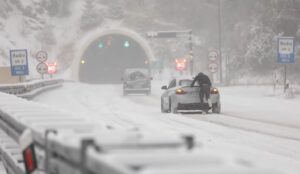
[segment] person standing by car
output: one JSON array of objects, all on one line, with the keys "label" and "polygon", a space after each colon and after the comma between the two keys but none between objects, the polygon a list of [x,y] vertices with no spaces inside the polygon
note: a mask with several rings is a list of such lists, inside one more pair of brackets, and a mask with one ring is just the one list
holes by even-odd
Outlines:
[{"label": "person standing by car", "polygon": [[[195,83],[198,82],[200,89],[199,94],[201,107],[204,107],[204,99],[203,101],[204,97],[205,97],[208,102],[210,108],[212,105],[209,98],[210,96],[211,81],[210,80],[208,76],[201,72],[194,78],[194,79],[192,83],[191,82],[191,86],[194,86]],[[207,110],[209,109],[208,107]]]}]

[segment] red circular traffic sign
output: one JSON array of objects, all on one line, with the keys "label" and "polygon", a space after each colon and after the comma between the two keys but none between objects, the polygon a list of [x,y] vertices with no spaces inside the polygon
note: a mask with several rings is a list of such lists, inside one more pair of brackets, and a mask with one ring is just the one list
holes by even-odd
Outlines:
[{"label": "red circular traffic sign", "polygon": [[46,64],[42,62],[38,64],[36,68],[37,72],[39,72],[41,74],[46,74],[48,72],[48,68],[47,64]]},{"label": "red circular traffic sign", "polygon": [[56,62],[54,63],[49,63],[47,64],[48,68],[48,74],[55,74],[57,70],[57,66]]},{"label": "red circular traffic sign", "polygon": [[209,64],[208,68],[209,66],[209,71],[212,73],[216,73],[218,70],[218,64],[213,62],[209,63]]},{"label": "red circular traffic sign", "polygon": [[45,62],[46,61],[48,57],[47,52],[43,51],[38,51],[36,55],[36,59],[40,62]]},{"label": "red circular traffic sign", "polygon": [[176,62],[176,70],[178,71],[182,71],[186,70],[187,66],[187,60],[185,59],[176,59],[175,64]]},{"label": "red circular traffic sign", "polygon": [[215,50],[211,50],[213,51],[209,51],[208,55],[208,59],[211,61],[216,61],[218,58],[218,52]]}]

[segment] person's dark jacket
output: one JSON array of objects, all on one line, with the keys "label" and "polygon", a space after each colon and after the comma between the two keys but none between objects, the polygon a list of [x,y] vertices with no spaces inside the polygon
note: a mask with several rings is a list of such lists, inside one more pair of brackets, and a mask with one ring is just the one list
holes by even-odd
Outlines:
[{"label": "person's dark jacket", "polygon": [[191,86],[195,86],[194,85],[196,82],[197,81],[200,87],[201,86],[204,84],[206,84],[210,86],[211,86],[211,82],[208,76],[202,73],[199,73],[194,79],[191,85]]}]

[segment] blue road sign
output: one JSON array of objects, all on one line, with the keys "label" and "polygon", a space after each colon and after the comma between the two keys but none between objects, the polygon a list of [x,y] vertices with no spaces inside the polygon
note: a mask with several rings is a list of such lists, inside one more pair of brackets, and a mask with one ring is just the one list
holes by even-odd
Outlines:
[{"label": "blue road sign", "polygon": [[23,50],[10,50],[10,55],[11,71],[11,75],[13,76],[17,76],[28,75],[29,73],[28,67],[28,63],[27,50],[25,49]]},{"label": "blue road sign", "polygon": [[280,37],[278,38],[277,55],[277,62],[280,63],[286,64],[287,63],[295,63],[295,41],[293,37]]}]

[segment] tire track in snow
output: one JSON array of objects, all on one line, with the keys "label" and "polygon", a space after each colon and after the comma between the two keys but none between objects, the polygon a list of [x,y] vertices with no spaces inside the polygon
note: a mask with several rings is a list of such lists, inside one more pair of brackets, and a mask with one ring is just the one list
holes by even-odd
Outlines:
[{"label": "tire track in snow", "polygon": [[299,128],[291,127],[285,125],[269,123],[264,121],[256,121],[249,119],[245,119],[242,117],[236,117],[231,115],[223,114],[209,114],[204,117],[205,118],[201,117],[188,115],[183,114],[183,116],[197,120],[208,122],[224,126],[231,128],[238,129],[251,132],[267,135],[291,140],[300,141],[300,130]]}]

